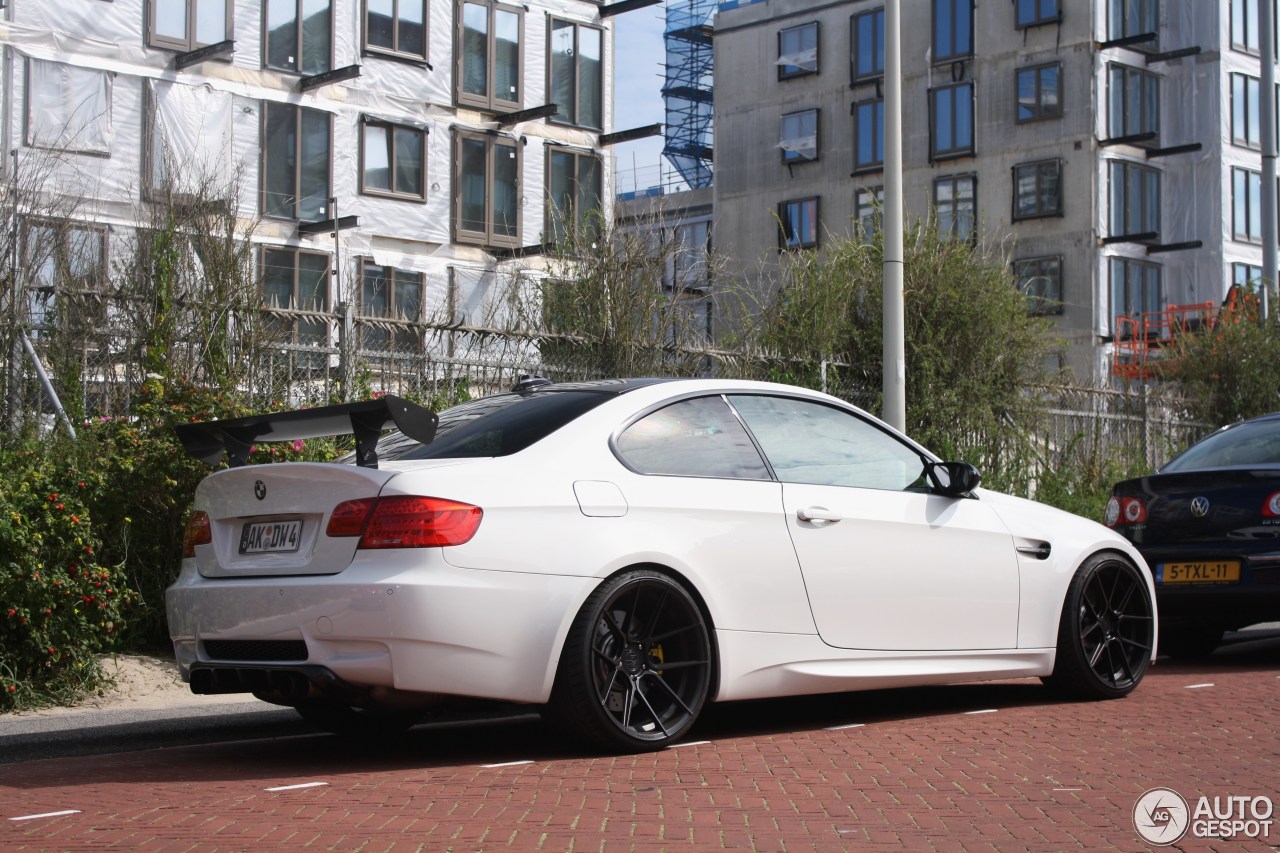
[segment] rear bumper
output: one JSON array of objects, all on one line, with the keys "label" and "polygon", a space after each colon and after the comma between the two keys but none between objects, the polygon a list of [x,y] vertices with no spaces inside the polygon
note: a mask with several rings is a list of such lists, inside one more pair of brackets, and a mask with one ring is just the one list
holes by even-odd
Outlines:
[{"label": "rear bumper", "polygon": [[359,554],[349,568],[335,575],[208,579],[200,576],[189,559],[165,598],[172,640],[183,680],[191,682],[192,668],[291,670],[321,666],[344,685],[359,689],[379,688],[538,703],[548,700],[556,664],[569,622],[598,580],[589,578],[460,569],[446,564],[436,549]]}]

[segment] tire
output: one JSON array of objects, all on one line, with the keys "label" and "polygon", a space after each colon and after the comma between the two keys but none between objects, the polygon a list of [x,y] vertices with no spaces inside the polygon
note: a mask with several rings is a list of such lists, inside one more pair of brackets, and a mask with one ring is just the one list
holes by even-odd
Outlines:
[{"label": "tire", "polygon": [[1115,554],[1098,554],[1088,559],[1077,571],[1068,588],[1060,621],[1055,667],[1052,675],[1045,679],[1047,685],[1070,697],[1089,699],[1115,699],[1128,695],[1141,681],[1149,665],[1154,636],[1153,604],[1143,575],[1127,560]]},{"label": "tire", "polygon": [[662,749],[686,734],[696,721],[708,697],[712,683],[713,667],[710,633],[701,609],[686,589],[670,577],[652,570],[632,570],[606,580],[585,602],[569,629],[550,701],[543,713],[551,724],[574,737],[606,749],[633,752]]},{"label": "tire", "polygon": [[1191,659],[1205,657],[1211,655],[1221,643],[1225,632],[1223,627],[1212,625],[1185,625],[1176,625],[1162,626],[1158,648],[1161,654],[1176,659]]},{"label": "tire", "polygon": [[368,709],[315,701],[309,701],[292,706],[302,719],[315,728],[345,737],[374,740],[394,737],[409,729],[421,719],[422,713],[415,711],[399,711]]}]

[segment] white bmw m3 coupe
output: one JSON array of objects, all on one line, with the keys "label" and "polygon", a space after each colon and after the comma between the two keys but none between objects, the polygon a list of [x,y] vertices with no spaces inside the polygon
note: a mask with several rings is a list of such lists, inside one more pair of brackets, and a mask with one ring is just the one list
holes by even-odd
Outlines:
[{"label": "white bmw m3 coupe", "polygon": [[[231,466],[208,476],[198,488],[180,575],[167,594],[168,619],[181,676],[196,694],[248,692],[334,729],[407,725],[438,703],[487,698],[536,706],[551,723],[608,750],[660,749],[687,734],[707,702],[1033,676],[1080,698],[1120,698],[1136,688],[1155,654],[1156,616],[1150,571],[1132,544],[1099,524],[1039,504],[981,489],[973,466],[939,459],[877,419],[831,396],[790,386],[746,381],[644,379],[561,384],[531,378],[513,390],[434,413],[397,398],[180,426],[187,451],[214,464],[226,454]],[[253,443],[353,432],[357,451],[336,463],[243,464]]]}]

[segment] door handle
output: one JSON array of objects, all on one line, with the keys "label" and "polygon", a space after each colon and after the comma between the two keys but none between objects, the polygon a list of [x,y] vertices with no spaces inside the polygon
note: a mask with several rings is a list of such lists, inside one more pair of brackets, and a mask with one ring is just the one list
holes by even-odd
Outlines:
[{"label": "door handle", "polygon": [[799,509],[796,514],[798,519],[803,522],[809,522],[817,524],[833,524],[841,520],[842,516],[824,507],[811,506]]}]

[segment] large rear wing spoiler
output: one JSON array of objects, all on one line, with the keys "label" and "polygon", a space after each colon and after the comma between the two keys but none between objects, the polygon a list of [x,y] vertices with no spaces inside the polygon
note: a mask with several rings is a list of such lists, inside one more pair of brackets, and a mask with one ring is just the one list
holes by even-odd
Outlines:
[{"label": "large rear wing spoiler", "polygon": [[211,465],[218,465],[225,451],[230,467],[247,465],[250,451],[255,443],[285,441],[351,434],[356,438],[356,463],[363,467],[377,468],[376,444],[389,423],[411,438],[425,444],[434,440],[439,418],[434,412],[394,395],[386,395],[380,399],[229,419],[175,425],[175,429],[187,453]]}]

